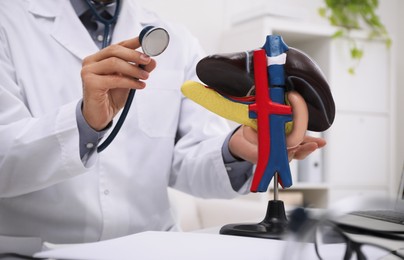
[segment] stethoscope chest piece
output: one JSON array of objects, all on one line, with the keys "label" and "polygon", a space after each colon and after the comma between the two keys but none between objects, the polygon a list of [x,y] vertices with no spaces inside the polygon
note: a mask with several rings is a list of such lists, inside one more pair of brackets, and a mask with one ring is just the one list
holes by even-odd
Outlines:
[{"label": "stethoscope chest piece", "polygon": [[139,36],[140,43],[142,47],[143,52],[149,56],[156,56],[162,53],[167,47],[169,43],[170,38],[168,33],[165,29],[158,27],[150,26],[146,26],[141,32]]}]

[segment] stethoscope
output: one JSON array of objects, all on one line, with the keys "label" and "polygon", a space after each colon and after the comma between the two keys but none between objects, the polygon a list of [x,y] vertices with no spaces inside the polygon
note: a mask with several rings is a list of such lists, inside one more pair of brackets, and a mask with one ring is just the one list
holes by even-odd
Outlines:
[{"label": "stethoscope", "polygon": [[[143,52],[147,55],[151,57],[156,56],[162,53],[167,47],[169,43],[170,38],[168,33],[165,29],[158,27],[148,26],[143,28],[139,35],[139,39]],[[117,21],[120,9],[120,0],[116,0],[116,7],[114,15],[111,19],[106,19],[100,15],[96,9],[92,0],[85,0],[97,20],[104,24],[104,35],[103,39],[102,48],[107,47],[111,42],[112,30],[112,25]],[[120,116],[116,124],[111,133],[104,142],[97,147],[97,152],[99,153],[103,151],[111,143],[118,133],[124,122],[128,113],[134,97],[136,90],[132,88],[129,92],[127,100]]]},{"label": "stethoscope", "polygon": [[[101,15],[97,10],[95,6],[95,2],[92,0],[86,0],[86,2],[90,9],[96,20],[100,22],[104,25],[104,32],[102,44],[102,48],[104,48],[110,45],[112,36],[112,25],[116,23],[120,10],[120,0],[116,0],[116,8],[114,14],[111,19],[107,19],[101,16]],[[100,3],[98,4],[102,5],[104,4]]]}]

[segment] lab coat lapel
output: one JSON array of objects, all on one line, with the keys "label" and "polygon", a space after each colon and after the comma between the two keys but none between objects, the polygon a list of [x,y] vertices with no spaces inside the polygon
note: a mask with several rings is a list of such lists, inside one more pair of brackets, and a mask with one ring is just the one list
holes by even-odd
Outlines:
[{"label": "lab coat lapel", "polygon": [[35,0],[31,0],[30,7],[30,12],[34,14],[35,17],[40,18],[48,18],[49,22],[53,23],[51,27],[51,36],[61,45],[78,58],[83,59],[87,56],[98,51],[98,48],[91,38],[87,31],[78,18],[73,8],[68,0],[61,1],[49,0],[43,0],[39,1]]},{"label": "lab coat lapel", "polygon": [[[89,34],[78,18],[71,5],[69,0],[43,0],[39,1],[35,0],[30,0],[30,6],[29,10],[36,18],[48,18],[49,23],[53,23],[51,33],[52,37],[61,45],[77,57],[83,59],[87,56],[96,52],[99,50]],[[137,1],[126,0],[122,0],[120,16],[114,30],[112,42],[116,43],[138,36],[142,28],[148,25],[154,25],[157,20],[155,15],[146,11],[141,11],[142,7],[135,3]]]},{"label": "lab coat lapel", "polygon": [[126,40],[130,38],[136,37],[140,29],[139,21],[136,19],[135,10],[132,10],[132,9],[128,3],[128,1],[122,1],[122,4],[119,16],[119,18],[115,27],[114,30],[112,41],[112,43],[117,43]]},{"label": "lab coat lapel", "polygon": [[138,36],[142,28],[148,25],[153,25],[157,20],[155,15],[146,11],[141,11],[141,6],[135,3],[137,1],[125,0],[121,0],[122,3],[120,15],[114,31],[112,42],[117,43],[128,39],[133,38]]}]

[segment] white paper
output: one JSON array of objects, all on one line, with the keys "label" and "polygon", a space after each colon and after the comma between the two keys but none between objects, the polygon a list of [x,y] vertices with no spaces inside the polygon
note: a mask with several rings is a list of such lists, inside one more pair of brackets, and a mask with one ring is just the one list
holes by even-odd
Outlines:
[{"label": "white paper", "polygon": [[174,259],[178,260],[185,259],[201,260],[212,259],[227,259],[238,260],[252,259],[256,260],[265,259],[281,259],[284,252],[284,248],[287,243],[286,241],[254,238],[225,235],[198,233],[172,232],[158,232],[150,231],[115,239],[93,243],[82,244],[64,247],[38,253],[33,256],[40,258],[69,259],[118,259],[122,260],[129,259],[140,259],[144,260],[153,259]]}]

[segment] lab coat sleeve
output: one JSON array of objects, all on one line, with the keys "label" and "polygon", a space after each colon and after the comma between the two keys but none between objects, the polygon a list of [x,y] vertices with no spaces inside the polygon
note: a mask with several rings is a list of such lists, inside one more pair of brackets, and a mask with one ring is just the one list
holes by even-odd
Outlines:
[{"label": "lab coat sleeve", "polygon": [[[224,119],[219,117],[190,100],[185,97],[182,97],[181,111],[178,129],[173,162],[173,173],[170,180],[170,185],[180,190],[199,197],[208,198],[232,198],[240,194],[231,187],[230,179],[223,160],[222,151],[223,144],[230,131],[229,125]],[[195,39],[193,44],[189,44],[190,47],[187,54],[190,59],[189,66],[186,71],[186,80],[198,80],[195,74],[195,67],[197,63],[203,56],[198,44]],[[245,189],[241,189],[239,193],[245,193]]]},{"label": "lab coat sleeve", "polygon": [[18,81],[8,52],[6,39],[0,29],[0,198],[11,197],[29,193],[55,184],[73,176],[83,173],[86,169],[81,161],[79,153],[79,138],[76,121],[75,110],[78,100],[65,105],[39,118],[33,117],[24,101],[23,93],[17,83]]},{"label": "lab coat sleeve", "polygon": [[187,112],[181,114],[181,122],[180,129],[181,135],[176,144],[173,162],[173,173],[171,179],[172,186],[187,193],[200,197],[207,198],[233,198],[239,194],[232,188],[229,177],[223,159],[221,149],[227,134],[222,132],[229,126],[214,115],[199,108],[192,104],[190,100],[184,98],[182,102],[183,107]]}]

